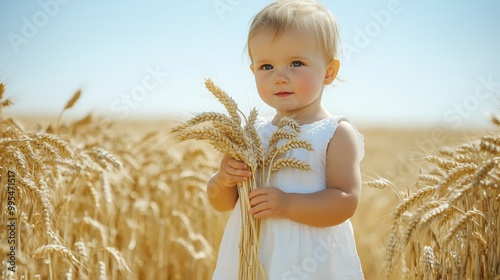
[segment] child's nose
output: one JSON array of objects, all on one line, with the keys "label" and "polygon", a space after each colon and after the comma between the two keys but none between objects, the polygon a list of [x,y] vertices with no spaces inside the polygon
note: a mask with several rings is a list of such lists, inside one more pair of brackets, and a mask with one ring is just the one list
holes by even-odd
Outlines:
[{"label": "child's nose", "polygon": [[289,80],[286,74],[282,71],[278,72],[277,72],[274,78],[274,83],[277,84],[286,84],[290,81]]}]

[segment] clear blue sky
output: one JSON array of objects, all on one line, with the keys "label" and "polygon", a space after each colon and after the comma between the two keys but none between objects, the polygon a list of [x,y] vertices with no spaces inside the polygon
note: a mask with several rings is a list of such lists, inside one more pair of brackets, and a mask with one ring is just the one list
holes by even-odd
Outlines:
[{"label": "clear blue sky", "polygon": [[[116,118],[130,118],[148,116],[171,116],[188,117],[202,111],[222,110],[216,100],[204,89],[203,82],[206,77],[214,79],[216,83],[232,95],[245,113],[255,106],[266,116],[273,113],[258,97],[244,48],[247,31],[252,15],[272,1],[267,0],[121,1],[42,0],[38,1],[0,1],[0,78],[6,85],[6,95],[14,98],[15,106],[7,110],[7,114],[41,113],[57,114],[78,87],[83,90],[82,99],[67,115],[81,116],[91,112]],[[332,113],[346,115],[359,124],[396,124],[427,125],[442,124],[456,128],[486,123],[485,112],[499,112],[500,80],[500,2],[496,0],[469,1],[393,0],[323,1],[337,18],[345,50],[341,60],[340,76],[343,80],[325,91],[323,103]]]}]

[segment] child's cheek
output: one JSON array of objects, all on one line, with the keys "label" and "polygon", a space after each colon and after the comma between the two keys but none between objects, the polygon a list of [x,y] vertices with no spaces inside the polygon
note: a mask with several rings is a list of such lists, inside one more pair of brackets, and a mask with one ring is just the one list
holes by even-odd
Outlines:
[{"label": "child's cheek", "polygon": [[262,78],[257,81],[257,88],[260,94],[261,92],[262,94],[269,90],[269,87],[266,82],[265,78]]},{"label": "child's cheek", "polygon": [[311,93],[315,91],[316,90],[315,86],[316,82],[315,76],[311,75],[301,75],[301,76],[298,80],[296,85],[298,88],[300,92],[307,93]]}]

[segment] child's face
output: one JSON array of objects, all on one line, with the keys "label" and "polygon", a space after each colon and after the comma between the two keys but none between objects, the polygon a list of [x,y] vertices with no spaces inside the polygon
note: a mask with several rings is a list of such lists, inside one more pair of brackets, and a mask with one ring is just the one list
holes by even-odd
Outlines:
[{"label": "child's face", "polygon": [[332,82],[338,71],[338,61],[329,59],[324,52],[318,45],[314,36],[309,34],[302,34],[291,31],[286,31],[280,36],[275,38],[268,32],[259,31],[249,40],[249,46],[252,57],[251,69],[255,77],[257,89],[262,100],[270,106],[276,109],[279,115],[295,115],[299,114],[306,115],[313,114],[321,108],[321,97],[324,86]]}]

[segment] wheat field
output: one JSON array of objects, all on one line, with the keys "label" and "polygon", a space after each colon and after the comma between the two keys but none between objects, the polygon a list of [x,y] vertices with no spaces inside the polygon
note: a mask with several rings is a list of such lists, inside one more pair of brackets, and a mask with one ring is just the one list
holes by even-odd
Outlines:
[{"label": "wheat field", "polygon": [[[209,145],[200,141],[178,142],[168,132],[179,120],[158,120],[112,121],[92,115],[74,120],[64,117],[64,111],[76,105],[78,97],[69,101],[58,116],[46,118],[7,115],[4,110],[13,103],[3,96],[3,85],[0,96],[0,156],[2,227],[0,231],[1,279],[210,279],[228,213],[217,213],[210,207],[205,191],[207,181],[216,169],[222,156]],[[488,129],[462,131],[443,128],[404,128],[358,127],[365,137],[365,157],[362,163],[364,185],[360,205],[352,220],[358,249],[366,279],[500,279],[499,205],[500,151],[499,118],[493,117]]]}]

